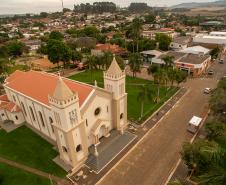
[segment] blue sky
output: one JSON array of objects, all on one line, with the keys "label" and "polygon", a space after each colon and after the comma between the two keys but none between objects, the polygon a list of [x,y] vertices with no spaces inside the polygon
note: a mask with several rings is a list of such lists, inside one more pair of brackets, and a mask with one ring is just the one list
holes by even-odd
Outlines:
[{"label": "blue sky", "polygon": [[[25,13],[37,13],[43,11],[51,12],[53,11],[60,10],[61,6],[61,0],[0,0],[0,14],[4,14]],[[213,0],[107,0],[109,1],[115,2],[116,4],[121,6],[125,6],[132,2],[145,2],[152,6],[169,6],[185,2],[200,2],[215,1]],[[91,3],[95,1],[102,1],[100,0],[64,0],[65,7],[72,8],[74,4],[90,2]],[[105,1],[107,1],[106,0],[102,0]]]}]

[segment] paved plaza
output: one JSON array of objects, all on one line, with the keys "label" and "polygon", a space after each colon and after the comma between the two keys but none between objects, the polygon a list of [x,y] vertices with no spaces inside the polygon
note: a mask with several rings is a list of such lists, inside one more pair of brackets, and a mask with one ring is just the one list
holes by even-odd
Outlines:
[{"label": "paved plaza", "polygon": [[98,156],[95,156],[95,150],[94,146],[90,147],[90,154],[85,164],[96,173],[98,173],[102,170],[118,155],[136,138],[136,135],[126,131],[123,135],[118,131],[114,130],[112,130],[108,138],[103,138],[100,140],[100,144],[97,147]]}]

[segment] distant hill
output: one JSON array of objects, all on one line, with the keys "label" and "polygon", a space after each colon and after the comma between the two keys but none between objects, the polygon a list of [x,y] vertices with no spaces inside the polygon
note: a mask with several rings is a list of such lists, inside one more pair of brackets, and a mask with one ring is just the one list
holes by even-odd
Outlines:
[{"label": "distant hill", "polygon": [[187,8],[191,9],[192,8],[207,7],[213,6],[216,7],[226,7],[226,0],[219,0],[221,1],[210,2],[196,3],[197,2],[185,3],[179,4],[171,7],[172,9],[179,8]]}]

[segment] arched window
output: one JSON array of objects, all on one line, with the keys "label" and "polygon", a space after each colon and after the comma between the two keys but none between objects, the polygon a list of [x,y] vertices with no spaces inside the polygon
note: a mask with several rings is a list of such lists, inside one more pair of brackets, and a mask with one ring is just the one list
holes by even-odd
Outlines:
[{"label": "arched window", "polygon": [[32,117],[32,118],[35,122],[35,118],[33,110],[31,107],[29,107]]},{"label": "arched window", "polygon": [[50,116],[49,118],[49,120],[53,134],[54,132],[54,128],[52,124],[53,124],[53,120]]},{"label": "arched window", "polygon": [[86,118],[86,125],[88,128],[88,120]]},{"label": "arched window", "polygon": [[39,110],[38,114],[39,112],[39,116],[41,121],[42,126],[45,127],[44,119],[43,118],[42,114]]},{"label": "arched window", "polygon": [[63,151],[67,153],[68,151],[66,147],[64,146],[62,146]]},{"label": "arched window", "polygon": [[82,147],[80,143],[78,146],[77,144],[76,151],[77,152],[78,152],[82,150]]},{"label": "arched window", "polygon": [[50,124],[53,124],[53,120],[50,116],[49,119]]},{"label": "arched window", "polygon": [[120,119],[123,119],[124,115],[122,112],[120,115]]},{"label": "arched window", "polygon": [[26,116],[27,116],[27,113],[24,105],[23,102],[21,102],[22,108],[23,111]]}]

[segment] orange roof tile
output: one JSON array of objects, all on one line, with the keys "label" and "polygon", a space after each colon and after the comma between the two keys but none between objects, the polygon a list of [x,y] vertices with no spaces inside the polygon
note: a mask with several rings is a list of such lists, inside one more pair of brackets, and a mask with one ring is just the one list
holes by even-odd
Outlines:
[{"label": "orange roof tile", "polygon": [[15,103],[11,102],[7,103],[4,107],[3,105],[3,108],[10,112],[20,112],[21,110]]},{"label": "orange roof tile", "polygon": [[[41,72],[33,71],[27,71],[29,72],[24,72],[23,76],[19,73],[15,74],[13,72],[13,79],[12,79],[10,74],[10,80],[6,80],[6,82],[5,86],[13,89],[16,91],[21,93],[36,100],[49,106],[48,95],[52,95],[56,87],[59,77],[56,75]],[[63,80],[66,84],[73,92],[77,92],[79,97],[79,102],[80,106],[81,106],[93,89],[91,86],[67,79],[63,79]]]},{"label": "orange roof tile", "polygon": [[9,101],[7,95],[5,94],[0,96],[0,101]]},{"label": "orange roof tile", "polygon": [[17,70],[9,76],[6,80],[6,82],[10,82],[14,80],[15,78],[19,78],[18,77],[23,75],[24,73],[25,75],[25,72]]}]

